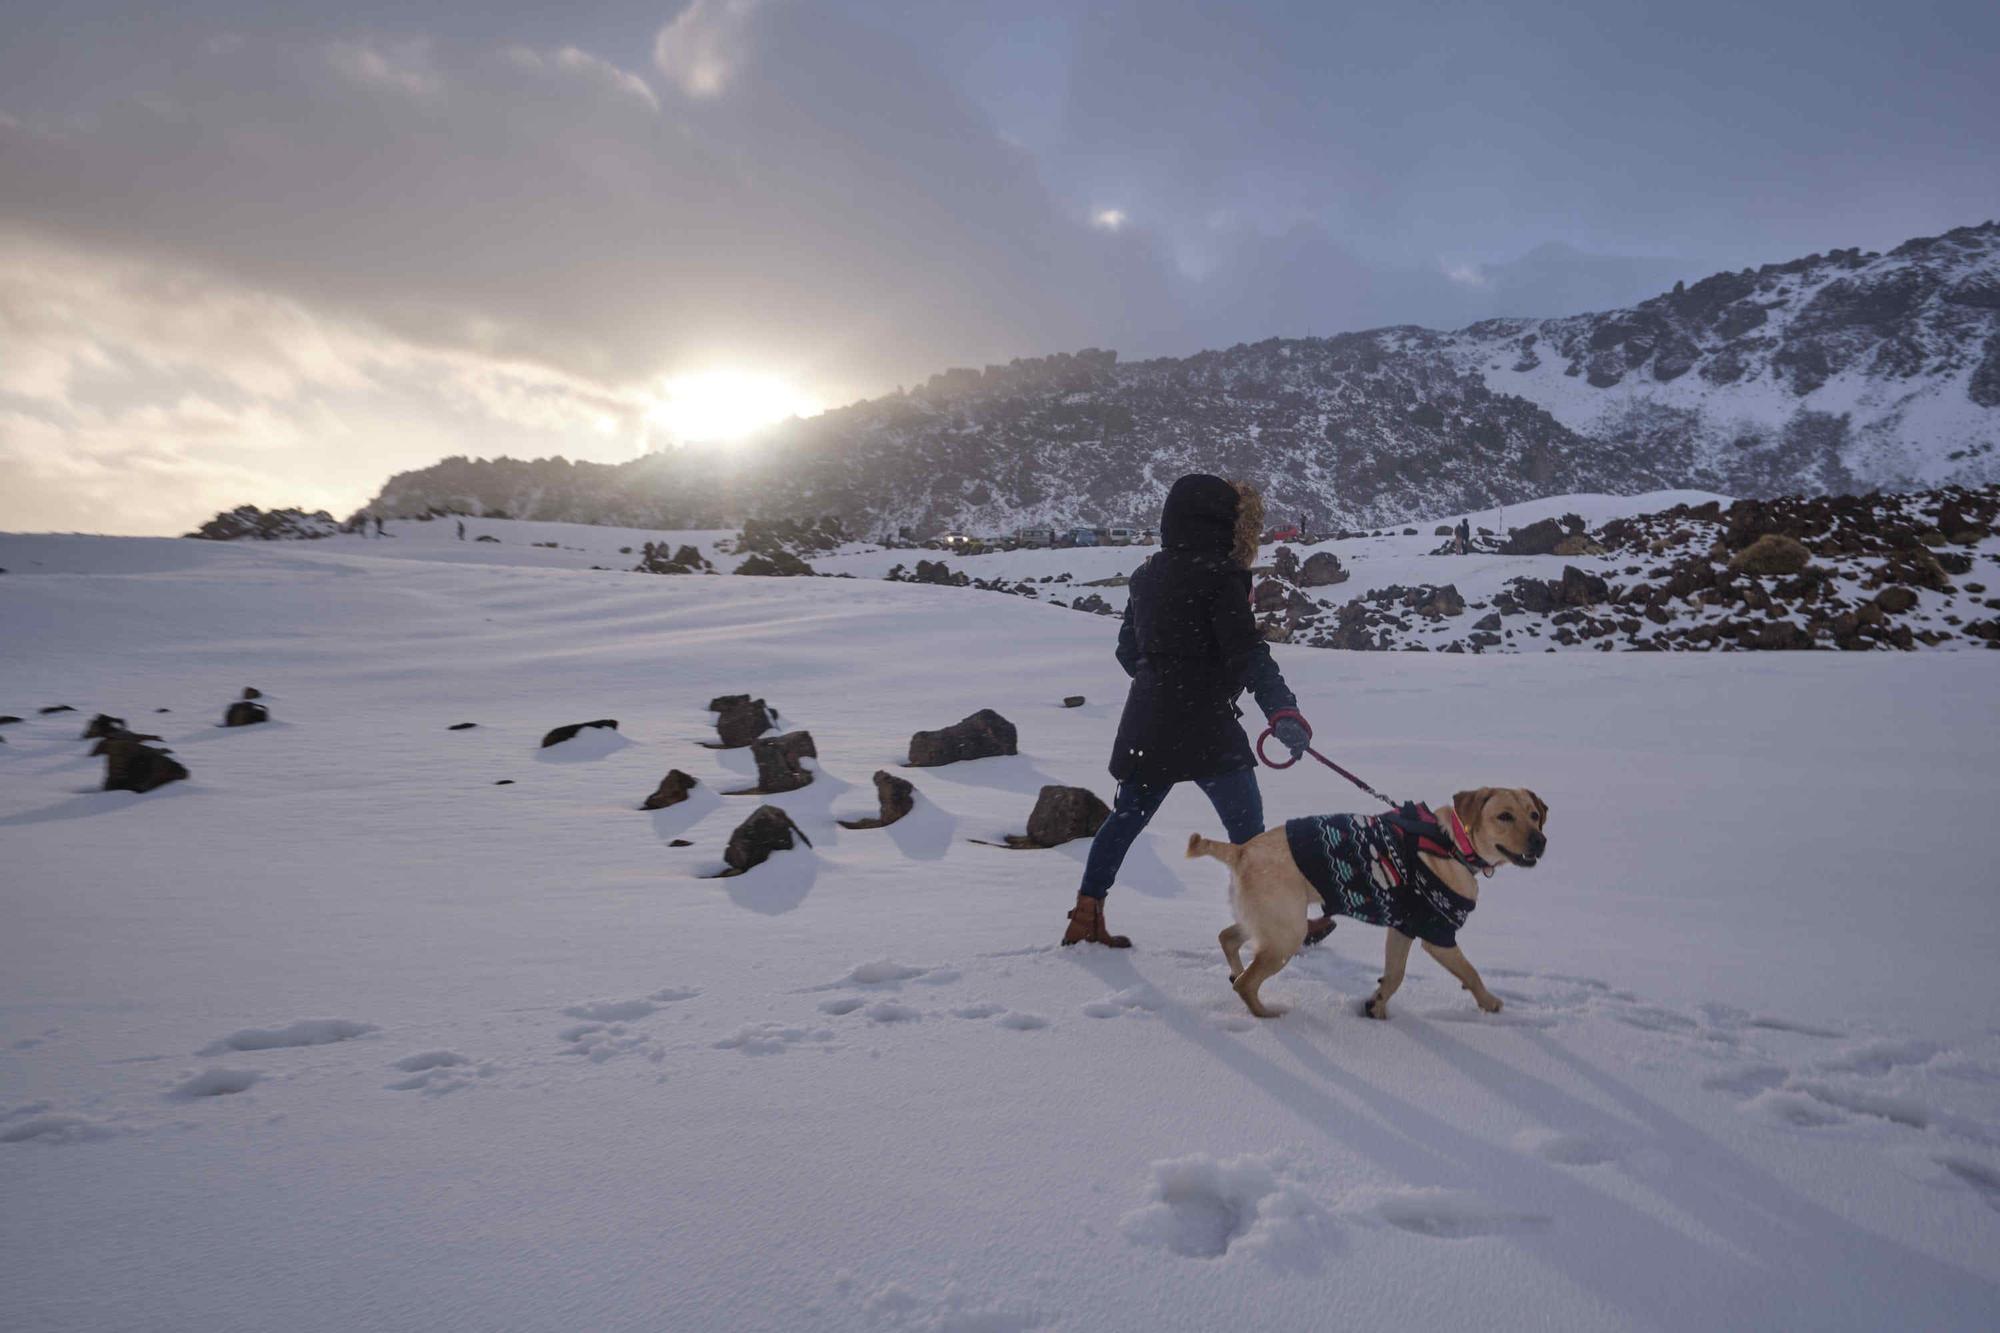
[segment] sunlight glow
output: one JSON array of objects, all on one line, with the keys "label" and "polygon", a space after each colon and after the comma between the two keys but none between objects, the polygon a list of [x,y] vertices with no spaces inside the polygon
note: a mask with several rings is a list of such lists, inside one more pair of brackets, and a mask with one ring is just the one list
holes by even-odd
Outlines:
[{"label": "sunlight glow", "polygon": [[646,413],[647,422],[680,443],[735,440],[792,417],[811,416],[823,410],[823,405],[780,377],[735,370],[713,370],[672,377],[661,384],[658,395]]},{"label": "sunlight glow", "polygon": [[1123,210],[1115,208],[1107,208],[1097,211],[1092,218],[1092,224],[1101,229],[1109,231],[1116,231],[1123,227],[1128,217]]}]

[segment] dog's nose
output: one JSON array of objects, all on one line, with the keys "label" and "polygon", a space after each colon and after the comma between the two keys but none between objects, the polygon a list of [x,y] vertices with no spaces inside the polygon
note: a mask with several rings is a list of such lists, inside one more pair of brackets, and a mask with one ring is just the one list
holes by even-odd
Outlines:
[{"label": "dog's nose", "polygon": [[1529,843],[1530,853],[1538,857],[1544,853],[1547,844],[1545,835],[1536,832],[1530,834]]}]

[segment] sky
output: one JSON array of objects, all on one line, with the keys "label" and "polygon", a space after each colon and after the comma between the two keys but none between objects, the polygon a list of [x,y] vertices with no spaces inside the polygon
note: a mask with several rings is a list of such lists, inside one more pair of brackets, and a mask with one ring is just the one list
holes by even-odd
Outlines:
[{"label": "sky", "polygon": [[1400,3],[807,0],[303,5],[295,0],[61,1],[0,11],[0,528],[173,534],[239,502],[354,511],[394,472],[456,454],[623,460],[754,408],[808,411],[917,384],[934,371],[1096,345],[1135,358],[1399,323],[1452,327],[1497,314],[1552,315],[1623,305],[1708,273],[1854,245],[1875,249],[2000,215],[2000,7],[1989,3]]}]

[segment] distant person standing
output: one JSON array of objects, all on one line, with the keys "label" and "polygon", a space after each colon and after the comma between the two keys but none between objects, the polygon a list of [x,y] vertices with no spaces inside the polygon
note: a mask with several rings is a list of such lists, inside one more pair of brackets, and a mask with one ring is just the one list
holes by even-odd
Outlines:
[{"label": "distant person standing", "polygon": [[1462,517],[1455,530],[1456,547],[1457,553],[1462,555],[1469,553],[1470,533],[1469,519]]},{"label": "distant person standing", "polygon": [[384,519],[378,514],[373,517],[373,521],[375,529],[375,535],[379,538],[385,536]]},{"label": "distant person standing", "polygon": [[466,538],[466,528],[462,519],[457,521],[457,539],[463,542]]}]

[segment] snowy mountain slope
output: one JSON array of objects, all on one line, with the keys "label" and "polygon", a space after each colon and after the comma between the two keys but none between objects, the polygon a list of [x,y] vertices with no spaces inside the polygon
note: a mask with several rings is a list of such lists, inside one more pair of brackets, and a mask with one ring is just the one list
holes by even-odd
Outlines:
[{"label": "snowy mountain slope", "polygon": [[433,509],[665,528],[730,526],[748,515],[803,517],[832,512],[869,536],[899,527],[1003,532],[1026,523],[1113,525],[1156,511],[1174,477],[1192,469],[1249,477],[1265,489],[1274,515],[1303,515],[1316,530],[1366,527],[1576,490],[1629,493],[1679,486],[1753,496],[2000,481],[2000,222],[1906,242],[1884,256],[1849,250],[1708,278],[1632,308],[1551,320],[1493,320],[1448,334],[1407,326],[1319,339],[1271,340],[1183,358],[1124,363],[1100,350],[941,373],[912,391],[860,402],[730,448],[690,448],[617,465],[455,458],[390,479],[370,509],[409,517]]},{"label": "snowy mountain slope", "polygon": [[[1549,858],[1488,882],[1463,941],[1508,1005],[1489,1018],[1421,959],[1389,1024],[1353,1012],[1380,969],[1380,934],[1351,923],[1266,989],[1292,1012],[1266,1025],[1241,1014],[1213,940],[1226,912],[1214,867],[1178,857],[1188,829],[1214,830],[1199,797],[1177,793],[1135,850],[1110,909],[1135,951],[1052,948],[1083,849],[1011,852],[969,842],[1019,829],[1042,782],[1110,787],[1102,771],[1122,689],[1107,621],[1016,599],[858,579],[650,578],[555,566],[564,549],[349,538],[243,545],[0,537],[0,710],[28,720],[0,727],[0,1324],[18,1329],[1133,1329],[1466,1323],[1498,1328],[1990,1328],[2000,1310],[2000,1022],[1988,966],[2000,940],[1984,845],[1936,831],[1979,827],[2000,760],[1982,727],[1997,705],[1991,664],[1970,655],[1398,657],[1276,650],[1328,749],[1388,790],[1430,797],[1489,780],[1531,784],[1553,805]],[[748,773],[744,753],[703,750],[711,695],[751,689],[819,741],[817,780],[779,798],[814,841],[739,879],[702,879],[752,799],[714,795]],[[914,772],[919,808],[890,830],[840,830],[911,733],[985,705],[1018,723],[1021,755]],[[36,712],[61,702],[163,733],[194,777],[145,797],[98,794],[78,715]],[[1268,818],[1362,805],[1327,773],[1266,775]],[[274,722],[227,732],[209,725],[244,684],[264,690]],[[675,765],[702,782],[688,805],[642,814],[637,801]],[[538,751],[546,727],[605,715],[620,733]]]}]

